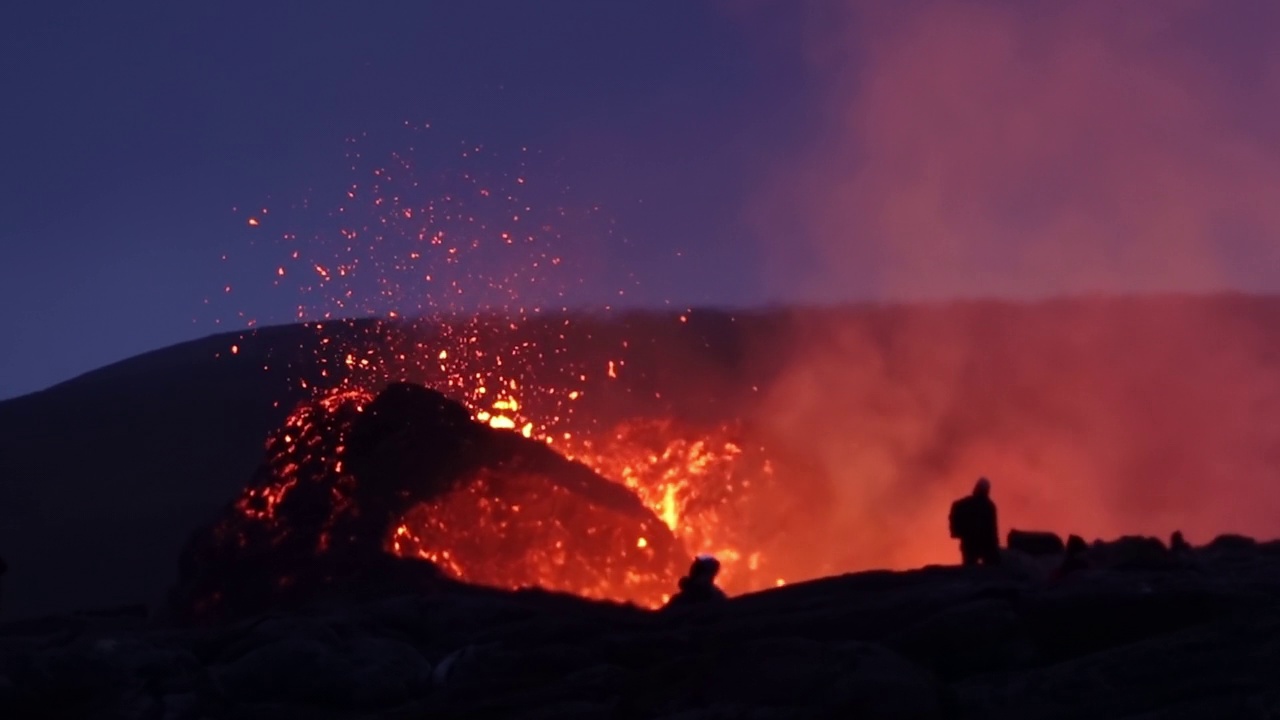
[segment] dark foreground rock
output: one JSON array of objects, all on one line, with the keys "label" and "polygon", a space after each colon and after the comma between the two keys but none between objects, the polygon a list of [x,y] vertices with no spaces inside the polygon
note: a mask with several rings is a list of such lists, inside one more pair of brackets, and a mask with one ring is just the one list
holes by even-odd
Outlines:
[{"label": "dark foreground rock", "polygon": [[1223,542],[1159,567],[1123,562],[1049,581],[1010,564],[1002,568],[932,568],[906,573],[874,572],[812,581],[733,599],[723,606],[662,613],[537,591],[507,592],[460,586],[431,594],[347,599],[210,627],[179,628],[130,615],[72,617],[0,627],[0,718],[815,718],[972,719],[1097,718],[1270,718],[1280,713],[1280,556],[1273,545]]}]

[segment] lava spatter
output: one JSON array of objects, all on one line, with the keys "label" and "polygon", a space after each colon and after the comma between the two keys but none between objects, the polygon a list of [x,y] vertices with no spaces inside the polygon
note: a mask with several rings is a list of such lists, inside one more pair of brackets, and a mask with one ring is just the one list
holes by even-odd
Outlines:
[{"label": "lava spatter", "polygon": [[[501,587],[535,586],[656,606],[674,586],[676,565],[696,552],[716,552],[724,562],[723,579],[731,590],[742,591],[773,585],[777,579],[745,529],[755,493],[775,480],[766,454],[735,439],[732,423],[712,429],[678,425],[669,418],[646,416],[606,422],[577,413],[581,399],[603,383],[627,383],[628,344],[624,339],[610,357],[585,360],[569,351],[570,341],[592,331],[566,309],[572,291],[588,282],[587,260],[607,235],[574,234],[565,229],[589,227],[599,208],[578,212],[535,180],[528,149],[520,150],[508,172],[481,172],[471,165],[493,151],[467,143],[426,163],[414,149],[378,155],[359,137],[347,145],[351,179],[328,201],[310,200],[286,211],[256,212],[249,233],[277,232],[284,260],[272,265],[271,282],[300,296],[296,315],[320,335],[319,380],[297,379],[314,397],[298,407],[267,443],[264,465],[215,533],[226,547],[278,553],[287,546],[297,562],[340,554],[370,512],[386,523],[379,545],[389,557],[428,561],[449,577]],[[415,485],[411,477],[384,492],[398,497],[388,505],[349,462],[351,435],[379,391],[404,379],[434,388],[457,401],[478,427],[555,449],[635,500],[644,517],[606,510],[541,474],[475,462],[446,486]],[[357,323],[349,319],[362,316],[382,319]]]}]

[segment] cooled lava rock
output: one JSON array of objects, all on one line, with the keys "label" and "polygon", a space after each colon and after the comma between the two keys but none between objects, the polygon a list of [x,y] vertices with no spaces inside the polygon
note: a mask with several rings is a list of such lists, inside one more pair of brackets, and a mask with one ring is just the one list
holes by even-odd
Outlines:
[{"label": "cooled lava rock", "polygon": [[1011,550],[1015,550],[1034,557],[1049,556],[1061,556],[1065,551],[1065,544],[1061,537],[1055,533],[1044,531],[1027,531],[1015,529],[1011,529],[1007,535],[1006,547]]},{"label": "cooled lava rock", "polygon": [[[1273,718],[1280,706],[1280,544],[1231,541],[1231,555],[1204,547],[1187,551],[1187,561],[1158,570],[1100,566],[1053,582],[1013,573],[1010,567],[936,567],[907,572],[869,572],[813,580],[733,598],[723,604],[658,612],[539,591],[512,592],[460,585],[436,592],[353,600],[204,627],[175,627],[104,617],[66,617],[0,625],[0,718],[521,718],[909,718],[921,720],[1012,720],[1078,718]],[[1098,557],[1120,557],[1124,541],[1091,545]]]},{"label": "cooled lava rock", "polygon": [[653,605],[667,593],[688,560],[669,529],[629,490],[558,454],[544,443],[473,421],[463,406],[434,390],[408,383],[394,383],[372,399],[356,391],[303,404],[268,441],[266,456],[250,485],[214,525],[195,533],[180,559],[179,580],[170,597],[171,611],[185,621],[224,619],[324,599],[377,596],[396,591],[428,592],[464,580],[508,588],[533,586],[597,597],[633,597]]}]

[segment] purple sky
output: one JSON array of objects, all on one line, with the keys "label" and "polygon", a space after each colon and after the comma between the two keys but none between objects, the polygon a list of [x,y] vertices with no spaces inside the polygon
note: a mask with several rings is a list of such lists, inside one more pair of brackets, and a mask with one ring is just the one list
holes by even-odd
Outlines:
[{"label": "purple sky", "polygon": [[28,392],[133,354],[235,326],[203,302],[231,283],[236,306],[264,322],[288,321],[300,298],[270,284],[274,246],[248,250],[244,209],[344,184],[344,139],[366,133],[370,143],[394,148],[403,122],[430,122],[433,148],[474,141],[498,152],[467,165],[477,173],[510,174],[517,148],[537,149],[532,171],[549,188],[567,188],[572,210],[599,204],[617,229],[609,240],[578,231],[603,279],[568,299],[575,304],[619,303],[611,286],[628,284],[630,304],[752,304],[781,299],[846,299],[1229,288],[1271,292],[1280,286],[1280,100],[1278,6],[1266,0],[1043,3],[997,2],[808,3],[791,0],[601,2],[586,0],[355,3],[317,0],[306,2],[18,3],[0,22],[0,119],[7,139],[0,151],[0,303],[0,398]]}]

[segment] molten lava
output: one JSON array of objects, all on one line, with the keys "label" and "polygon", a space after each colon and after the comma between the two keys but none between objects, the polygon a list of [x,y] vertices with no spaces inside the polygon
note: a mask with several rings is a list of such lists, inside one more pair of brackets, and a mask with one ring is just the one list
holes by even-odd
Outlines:
[{"label": "molten lava", "polygon": [[776,585],[781,578],[768,574],[765,554],[747,537],[752,509],[757,506],[757,490],[773,489],[777,482],[773,468],[762,448],[742,445],[732,425],[701,432],[679,427],[674,420],[668,419],[635,419],[597,437],[577,437],[558,445],[563,452],[632,490],[670,529],[683,544],[687,554],[712,553],[722,561],[722,571],[718,579],[724,587],[740,592]]},{"label": "molten lava", "polygon": [[[489,151],[466,145],[457,159],[463,169],[436,179],[437,158],[419,168],[412,152],[429,128],[410,127],[409,151],[375,158],[353,137],[348,157],[354,177],[339,196],[299,204],[292,212],[317,233],[300,236],[286,215],[266,222],[267,208],[247,222],[258,232],[279,227],[283,259],[271,265],[271,285],[299,292],[298,319],[315,318],[320,350],[296,382],[312,394],[269,440],[260,472],[212,534],[210,553],[239,568],[241,555],[286,557],[299,564],[361,551],[375,532],[386,557],[424,563],[455,579],[502,587],[534,586],[655,606],[674,590],[677,577],[692,554],[713,551],[723,561],[722,584],[732,593],[772,586],[782,580],[754,533],[762,524],[750,511],[767,505],[777,480],[765,451],[742,438],[739,428],[679,424],[662,407],[585,419],[574,410],[602,386],[627,383],[629,340],[614,338],[604,357],[570,353],[569,338],[591,340],[605,325],[569,317],[567,294],[592,274],[573,260],[589,258],[611,231],[594,206],[582,213],[565,204],[562,189],[536,183],[525,165],[536,157],[522,149],[516,175],[494,175],[467,168],[468,158]],[[436,389],[465,406],[465,415],[492,435],[457,430],[493,454],[479,458],[465,441],[424,458],[414,447],[453,437],[454,428],[425,436],[411,426],[380,428],[376,448],[355,437],[383,387],[405,379]],[[347,335],[356,324],[332,319],[360,314],[390,318]],[[431,318],[407,334],[390,330],[406,317]],[[514,439],[554,455],[512,465],[507,460],[537,456]],[[279,562],[263,560],[262,573],[289,574]],[[321,222],[305,221],[316,212],[327,213]],[[680,328],[691,327],[687,313],[680,316]],[[241,342],[229,354],[244,356]]]},{"label": "molten lava", "polygon": [[[508,461],[492,448],[483,460],[401,460],[396,444],[421,444],[421,438],[402,439],[404,431],[392,426],[378,445],[378,464],[396,468],[395,486],[352,470],[349,447],[354,429],[375,401],[371,393],[354,389],[332,391],[298,407],[268,442],[266,459],[258,478],[234,504],[234,513],[216,529],[221,542],[237,548],[303,546],[318,557],[357,540],[361,518],[388,511],[396,515],[381,529],[383,550],[396,557],[428,561],[450,578],[502,588],[536,587],[656,607],[666,600],[683,563],[696,552],[714,552],[724,561],[723,584],[737,592],[780,584],[741,531],[750,523],[747,503],[754,487],[773,482],[772,468],[760,449],[745,450],[726,428],[700,435],[669,420],[635,420],[596,435],[561,433],[557,441],[533,434],[534,423],[517,414],[521,406],[510,391],[519,383],[505,383],[509,391],[483,409],[469,408],[471,424],[494,436],[526,443],[553,457],[553,447],[565,455],[564,463],[607,478],[617,497],[633,498],[637,511],[600,500],[600,492],[577,481],[549,478],[542,462]],[[441,463],[460,463],[460,477],[444,480],[418,476]]]},{"label": "molten lava", "polygon": [[621,523],[606,510],[596,505],[575,503],[568,489],[539,481],[536,477],[485,472],[463,487],[434,502],[424,502],[407,512],[391,537],[390,550],[398,556],[428,559],[452,577],[479,584],[501,587],[543,587],[600,599],[627,599],[647,606],[663,601],[669,583],[669,566],[655,562],[658,556],[646,535],[656,536],[664,530],[655,521],[636,534],[631,523]]}]

